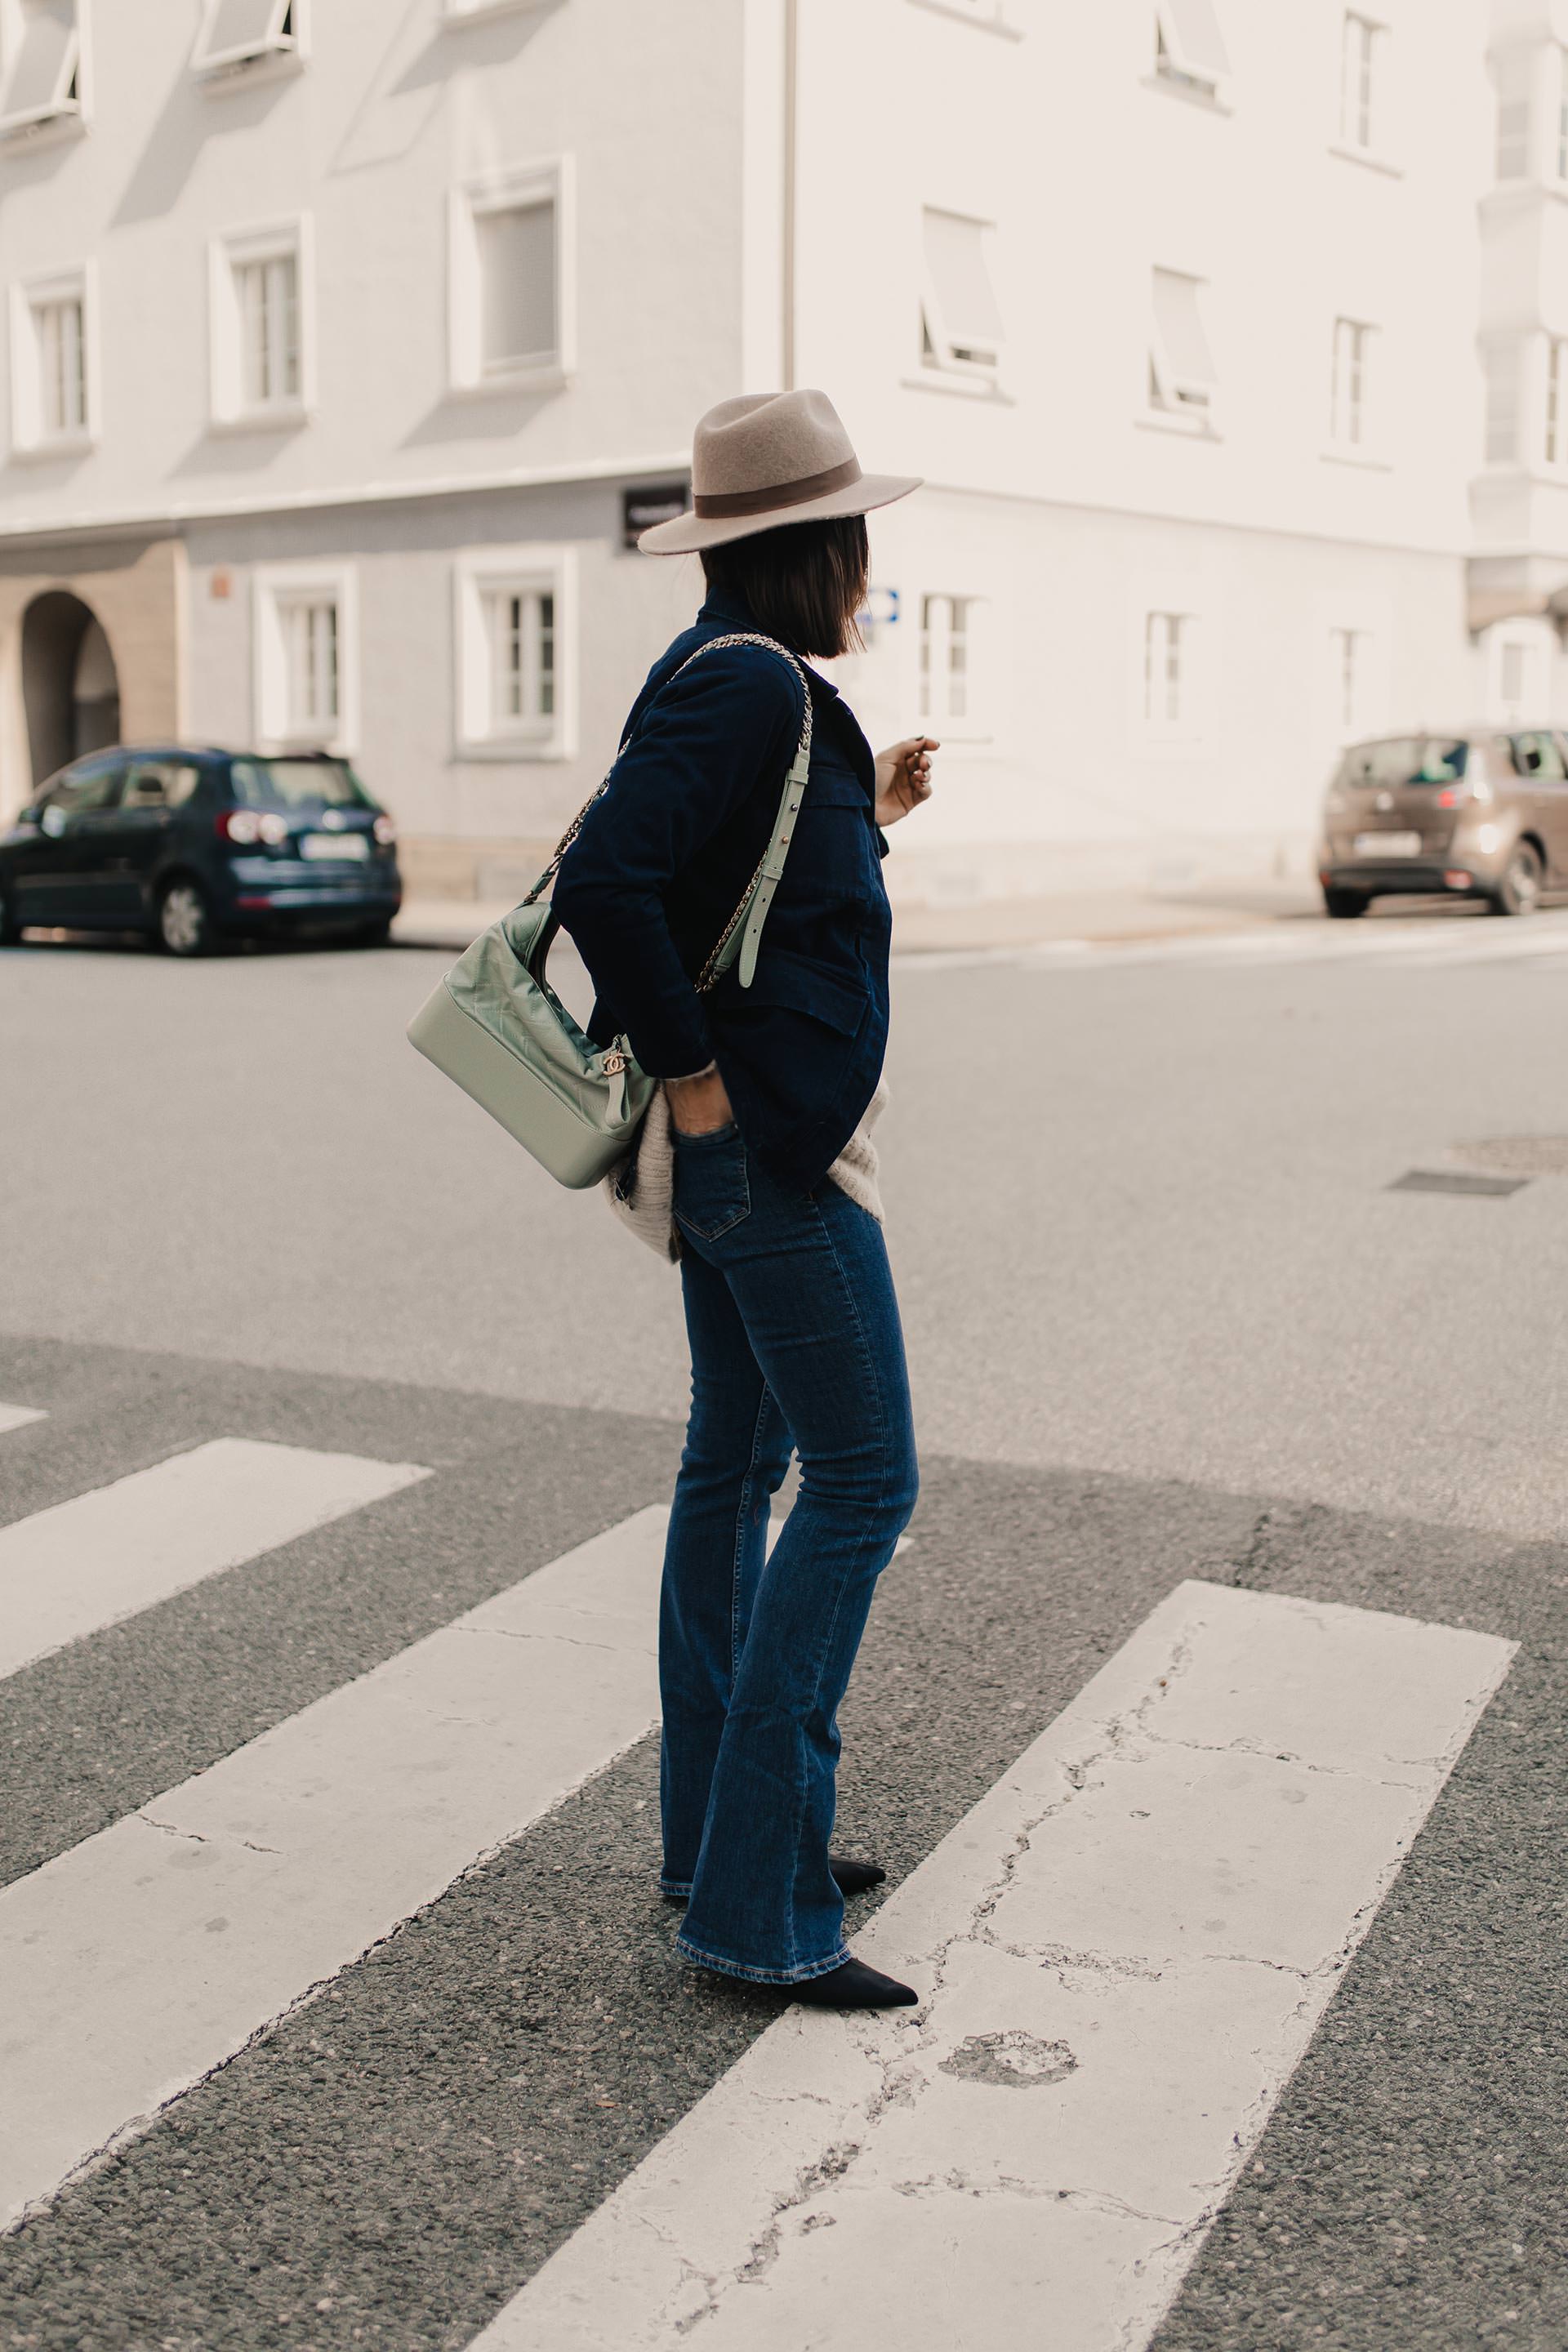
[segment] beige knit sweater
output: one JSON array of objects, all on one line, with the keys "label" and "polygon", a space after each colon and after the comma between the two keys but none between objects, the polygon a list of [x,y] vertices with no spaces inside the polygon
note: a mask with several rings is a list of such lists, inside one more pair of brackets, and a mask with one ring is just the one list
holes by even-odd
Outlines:
[{"label": "beige knit sweater", "polygon": [[[609,1206],[637,1237],[669,1263],[679,1261],[682,1238],[673,1214],[674,1158],[670,1115],[665,1087],[657,1087],[633,1148],[603,1181]],[[886,1081],[881,1078],[854,1135],[827,1171],[829,1179],[880,1223],[885,1220],[878,1183],[879,1160],[870,1132],[889,1100]]]}]

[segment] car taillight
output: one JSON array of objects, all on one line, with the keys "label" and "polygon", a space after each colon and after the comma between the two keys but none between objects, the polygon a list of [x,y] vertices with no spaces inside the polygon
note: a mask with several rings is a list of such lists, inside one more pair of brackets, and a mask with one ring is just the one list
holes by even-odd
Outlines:
[{"label": "car taillight", "polygon": [[216,830],[220,837],[240,846],[262,845],[278,846],[288,838],[289,828],[286,819],[277,813],[240,808],[220,813],[216,820]]},{"label": "car taillight", "polygon": [[373,829],[375,841],[384,847],[389,845],[395,840],[395,827],[394,820],[387,814],[379,813],[374,819]]}]

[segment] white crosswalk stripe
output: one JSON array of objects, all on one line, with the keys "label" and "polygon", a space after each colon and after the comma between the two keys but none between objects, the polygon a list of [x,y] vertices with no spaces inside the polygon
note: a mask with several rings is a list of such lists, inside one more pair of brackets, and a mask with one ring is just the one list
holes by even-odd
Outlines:
[{"label": "white crosswalk stripe", "polygon": [[0,1402],[0,1435],[47,1417],[47,1413],[39,1409]]},{"label": "white crosswalk stripe", "polygon": [[[947,2352],[977,2310],[996,2342],[1034,2341],[1043,2310],[1074,2352],[1140,2352],[1160,2323],[1514,1649],[1504,1640],[1361,1610],[1188,1582],[1175,1590],[856,1937],[858,1952],[921,1988],[920,2010],[853,2019],[794,2010],[771,2027],[482,2331],[474,2352],[677,2352],[695,2326],[715,2352],[778,2352],[896,2339],[914,2352]],[[325,1696],[0,1893],[0,2230],[38,2209],[657,1726],[656,1601],[668,1512],[645,1508]],[[415,1466],[225,1439],[0,1529],[0,1668],[121,1617],[430,1473]]]},{"label": "white crosswalk stripe", "polygon": [[429,1475],[421,1466],[238,1438],[222,1437],[0,1528],[0,1676],[239,1563],[253,1559]]},{"label": "white crosswalk stripe", "polygon": [[881,2343],[928,2352],[973,2342],[1135,2352],[1150,2339],[1515,1647],[1510,1642],[1378,1613],[1190,1582],[1175,1591],[884,1906],[857,1948],[925,1991],[922,2009],[857,2020],[792,2010],[763,2037],[477,2338],[476,2352],[676,2352],[696,2329],[710,2352],[784,2352]]},{"label": "white crosswalk stripe", "polygon": [[656,1598],[667,1511],[642,1510],[329,1696],[0,1893],[0,2221],[15,2221],[104,2147],[137,2135],[164,2105],[241,2049],[255,2035],[642,1737],[657,1719]]}]

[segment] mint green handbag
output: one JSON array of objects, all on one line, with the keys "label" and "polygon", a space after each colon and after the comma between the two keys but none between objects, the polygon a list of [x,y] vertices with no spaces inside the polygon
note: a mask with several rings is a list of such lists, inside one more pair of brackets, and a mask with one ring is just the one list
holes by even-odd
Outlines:
[{"label": "mint green handbag", "polygon": [[[560,924],[542,895],[589,812],[614,778],[615,765],[562,838],[545,870],[521,904],[473,942],[414,1017],[406,1032],[413,1045],[458,1084],[565,1186],[583,1190],[599,1181],[628,1150],[658,1081],[640,1069],[623,1034],[604,1049],[592,1043],[547,982],[544,966]],[[808,777],[813,706],[804,670],[785,647],[761,635],[735,634],[710,639],[671,675],[679,676],[709,651],[740,644],[762,645],[782,656],[800,677],[805,696],[805,721],[769,842],[740,904],[695,983],[705,993],[739,956],[742,986],[752,980],[762,929],[780,877]]]}]

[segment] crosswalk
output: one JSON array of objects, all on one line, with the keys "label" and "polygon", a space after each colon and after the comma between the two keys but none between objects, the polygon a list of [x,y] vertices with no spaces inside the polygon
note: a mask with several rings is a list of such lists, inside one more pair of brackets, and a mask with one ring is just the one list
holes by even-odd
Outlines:
[{"label": "crosswalk", "polygon": [[895,961],[913,972],[998,966],[1060,972],[1097,971],[1155,965],[1215,970],[1366,964],[1397,970],[1429,970],[1507,963],[1556,967],[1568,956],[1568,910],[1510,922],[1450,913],[1343,923],[1289,919],[1239,930],[1138,940],[1070,940],[991,948],[908,951]]},{"label": "crosswalk", "polygon": [[676,2352],[696,2326],[713,2352],[772,2352],[879,2341],[931,2348],[963,2343],[980,2310],[994,2344],[1031,2343],[1047,2308],[1062,2346],[1135,2347],[1148,2343],[1473,1726],[1510,1665],[1510,1643],[1372,1612],[1184,1582],[881,1910],[860,1950],[925,1992],[920,2011],[858,2021],[786,2013],[479,2338],[479,2352]]},{"label": "crosswalk", "polygon": [[76,1640],[428,1475],[423,1467],[230,1437],[214,1440],[0,1529],[0,1678],[72,1640]]},{"label": "crosswalk", "polygon": [[[622,2175],[591,2214],[470,2336],[484,2352],[677,2352],[696,2329],[715,2352],[779,2352],[895,2340],[916,2352],[1038,2341],[1038,2311],[1057,2313],[1063,2352],[1137,2352],[1155,2330],[1514,1653],[1507,1639],[1365,1608],[1255,1592],[1180,1580],[857,1935],[858,1950],[917,1984],[917,2011],[858,2021],[786,2009]],[[55,2210],[230,2065],[656,1729],[655,1619],[666,1510],[645,1504],[129,1810],[0,1891],[0,2231]],[[369,1531],[374,1509],[440,1475],[424,1465],[232,1434],[171,1447],[163,1458],[0,1528],[0,1672],[55,1656],[324,1525]],[[41,1407],[0,1406],[0,1445],[40,1435]]]}]

